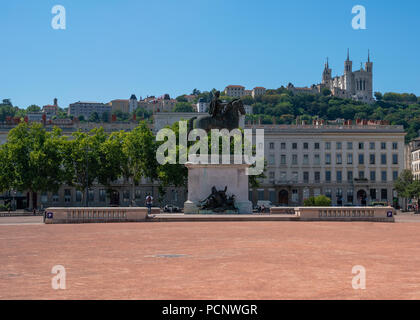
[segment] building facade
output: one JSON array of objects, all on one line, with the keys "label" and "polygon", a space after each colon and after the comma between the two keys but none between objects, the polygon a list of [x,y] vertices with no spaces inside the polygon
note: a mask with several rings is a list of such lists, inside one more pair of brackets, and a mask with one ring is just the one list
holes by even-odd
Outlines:
[{"label": "building facade", "polygon": [[224,92],[226,96],[238,98],[243,97],[245,94],[245,87],[238,85],[230,85],[226,87]]},{"label": "building facade", "polygon": [[353,71],[353,63],[350,59],[348,50],[346,60],[344,63],[344,73],[340,76],[332,77],[332,68],[331,70],[327,59],[322,76],[322,83],[319,85],[321,89],[324,88],[328,88],[331,92],[333,96],[344,98],[349,98],[357,101],[361,101],[367,103],[374,103],[373,94],[373,62],[371,62],[369,52],[367,60],[363,69],[362,63],[359,70]]},{"label": "building facade", "polygon": [[277,125],[272,126],[251,126],[255,128],[261,128],[265,130],[265,155],[267,162],[266,178],[261,182],[261,187],[250,191],[250,199],[255,203],[259,200],[271,200],[275,205],[286,206],[296,206],[303,205],[304,200],[312,196],[325,195],[331,198],[333,205],[367,205],[376,201],[381,201],[393,204],[398,201],[393,186],[393,182],[404,168],[404,141],[405,133],[402,126],[370,125]]},{"label": "building facade", "polygon": [[106,104],[97,102],[84,102],[78,101],[78,102],[70,104],[68,110],[68,114],[69,116],[78,117],[83,116],[86,120],[87,118],[88,120],[92,113],[96,112],[99,116],[106,112],[110,114],[112,109],[111,105]]}]

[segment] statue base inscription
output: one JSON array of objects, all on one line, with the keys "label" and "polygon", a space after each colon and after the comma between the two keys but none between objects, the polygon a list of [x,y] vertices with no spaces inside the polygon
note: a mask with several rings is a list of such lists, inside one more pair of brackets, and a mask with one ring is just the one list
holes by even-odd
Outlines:
[{"label": "statue base inscription", "polygon": [[[188,169],[188,199],[184,204],[184,214],[232,214],[236,213],[243,214],[252,214],[252,204],[248,199],[249,194],[248,181],[248,177],[245,170],[250,166],[246,164],[203,164],[187,163],[186,166]],[[234,196],[234,204],[235,208],[229,208],[226,210],[213,210],[203,209],[203,200],[208,199],[211,194],[217,192],[225,192],[228,198]]]}]

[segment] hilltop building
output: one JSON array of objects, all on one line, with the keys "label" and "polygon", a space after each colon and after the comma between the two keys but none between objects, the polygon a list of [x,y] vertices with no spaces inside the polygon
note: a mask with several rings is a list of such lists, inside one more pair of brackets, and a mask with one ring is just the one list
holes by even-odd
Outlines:
[{"label": "hilltop building", "polygon": [[343,75],[332,77],[332,69],[330,68],[328,59],[326,61],[322,75],[322,83],[308,87],[295,87],[290,82],[287,88],[295,93],[310,93],[314,94],[321,93],[322,89],[326,88],[330,90],[332,95],[337,97],[350,99],[367,103],[374,103],[373,94],[373,63],[370,59],[370,53],[368,53],[368,57],[364,69],[362,64],[359,70],[353,71],[353,63],[350,59],[349,50],[347,52],[347,58],[344,63],[344,71]]}]

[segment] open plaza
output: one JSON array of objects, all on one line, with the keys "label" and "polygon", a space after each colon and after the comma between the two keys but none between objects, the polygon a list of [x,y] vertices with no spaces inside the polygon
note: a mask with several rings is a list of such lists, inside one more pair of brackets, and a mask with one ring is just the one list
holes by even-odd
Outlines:
[{"label": "open plaza", "polygon": [[[282,299],[420,299],[420,216],[411,214],[397,214],[394,223],[352,222],[295,222],[289,221],[161,222],[77,224],[44,224],[41,217],[0,217],[0,299]],[[364,266],[366,273],[365,289],[352,289],[353,266]],[[53,266],[62,266],[65,270],[65,289],[54,289],[51,284],[56,274],[52,273]]]}]

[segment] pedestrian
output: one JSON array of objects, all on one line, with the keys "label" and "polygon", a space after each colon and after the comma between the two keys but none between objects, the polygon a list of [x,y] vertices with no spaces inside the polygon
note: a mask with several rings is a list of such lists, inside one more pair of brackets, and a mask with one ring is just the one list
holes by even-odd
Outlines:
[{"label": "pedestrian", "polygon": [[153,197],[151,195],[147,195],[146,198],[146,205],[148,209],[148,215],[152,214],[151,213],[151,208],[153,204]]}]

